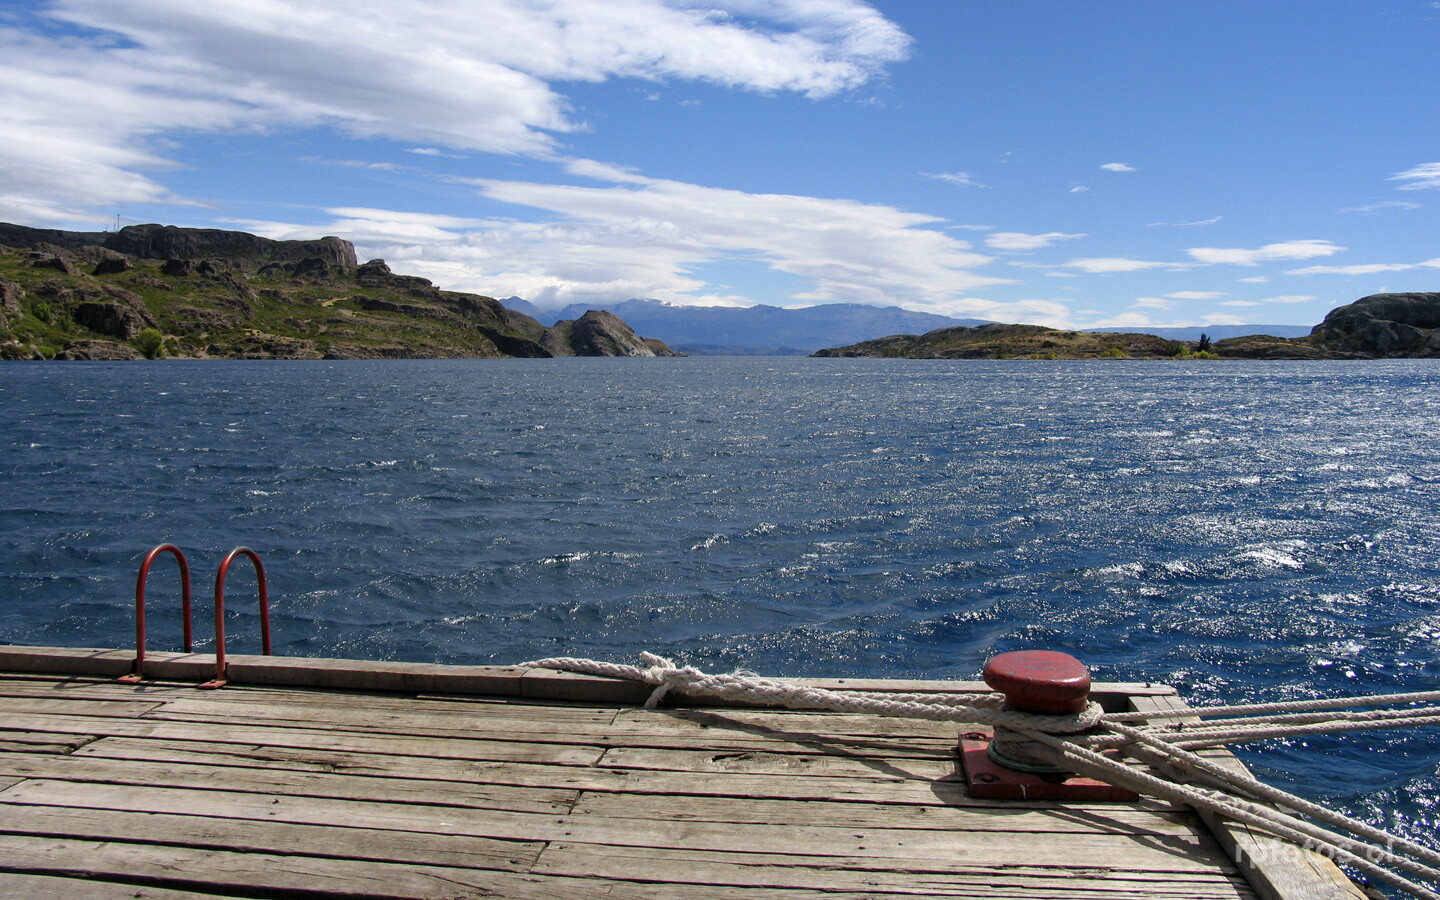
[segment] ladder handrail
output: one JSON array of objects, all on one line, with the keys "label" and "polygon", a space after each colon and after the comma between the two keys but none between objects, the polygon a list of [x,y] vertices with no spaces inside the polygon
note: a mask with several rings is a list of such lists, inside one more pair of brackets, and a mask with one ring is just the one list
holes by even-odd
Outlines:
[{"label": "ladder handrail", "polygon": [[146,583],[151,565],[162,552],[170,552],[177,560],[182,578],[182,605],[184,653],[192,652],[191,599],[191,584],[188,564],[183,553],[173,544],[165,543],[152,548],[144,558],[137,575],[135,594],[136,620],[136,656],[133,673],[119,679],[126,682],[137,682],[142,679],[146,639],[146,628],[144,607]]},{"label": "ladder handrail", "polygon": [[200,684],[200,688],[220,688],[226,683],[224,616],[224,586],[228,569],[237,556],[244,555],[250,559],[256,569],[260,607],[263,655],[271,655],[271,646],[268,611],[268,593],[263,565],[258,554],[249,548],[241,546],[234,549],[227,555],[217,571],[215,586],[215,616],[216,672],[214,680]]}]

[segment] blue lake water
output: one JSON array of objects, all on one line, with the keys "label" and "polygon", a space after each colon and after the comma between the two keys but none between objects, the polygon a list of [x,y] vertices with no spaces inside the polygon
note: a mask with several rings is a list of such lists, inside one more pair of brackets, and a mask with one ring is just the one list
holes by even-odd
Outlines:
[{"label": "blue lake water", "polygon": [[[1440,688],[1440,365],[1431,360],[1363,363],[1021,362],[692,358],[668,360],[65,363],[0,365],[0,643],[123,647],[132,643],[135,568],[150,546],[172,540],[187,552],[196,576],[198,650],[209,649],[209,583],[223,553],[242,543],[261,553],[268,571],[277,654],[498,664],[563,653],[627,662],[646,649],[706,668],[783,675],[973,678],[992,653],[1035,647],[1066,650],[1088,662],[1097,679],[1171,682],[1196,704]],[[1440,814],[1440,741],[1433,732],[1271,742],[1242,754],[1261,776],[1432,844]],[[253,575],[242,561],[227,582],[229,652],[258,652]],[[178,580],[167,557],[150,580],[152,649],[179,649]]]}]

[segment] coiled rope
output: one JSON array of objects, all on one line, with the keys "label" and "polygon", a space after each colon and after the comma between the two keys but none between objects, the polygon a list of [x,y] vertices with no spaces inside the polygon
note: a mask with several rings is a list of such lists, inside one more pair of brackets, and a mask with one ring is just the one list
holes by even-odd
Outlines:
[{"label": "coiled rope", "polygon": [[[788,708],[913,718],[980,725],[1013,732],[1028,740],[1027,747],[1049,750],[1047,762],[1073,772],[1255,826],[1425,900],[1440,900],[1440,853],[1256,780],[1247,773],[1233,771],[1195,753],[1195,749],[1284,737],[1354,730],[1440,724],[1440,706],[1351,712],[1347,708],[1438,702],[1440,691],[1366,697],[1107,714],[1094,702],[1075,715],[1047,716],[1001,709],[1005,697],[997,694],[955,694],[839,692],[763,678],[751,673],[712,674],[648,653],[641,653],[642,667],[569,657],[548,658],[521,665],[638,681],[654,686],[645,708],[654,708],[670,691],[678,689],[689,695]],[[1102,754],[1113,749],[1172,777],[1165,778]],[[1225,717],[1215,722],[1158,721],[1181,718]],[[1420,884],[1395,869],[1430,883]]]}]

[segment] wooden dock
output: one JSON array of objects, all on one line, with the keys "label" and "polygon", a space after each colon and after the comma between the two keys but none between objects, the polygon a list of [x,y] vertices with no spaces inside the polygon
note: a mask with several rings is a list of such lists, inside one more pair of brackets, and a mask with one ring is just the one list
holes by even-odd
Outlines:
[{"label": "wooden dock", "polygon": [[[702,898],[760,900],[946,897],[1045,898],[1355,898],[1363,896],[1324,859],[1225,825],[1213,830],[1192,811],[1157,802],[1089,803],[978,800],[970,797],[957,764],[955,726],[861,715],[728,707],[641,708],[643,685],[541,671],[231,656],[231,686],[201,692],[214,657],[150,654],[156,681],[126,686],[113,679],[130,668],[131,652],[0,647],[0,896],[31,898],[198,898]],[[1167,687],[1097,684],[1095,696],[1108,706],[1180,706]],[[837,689],[915,689],[916,682],[816,681]],[[966,693],[984,686],[946,682],[922,686]]]}]

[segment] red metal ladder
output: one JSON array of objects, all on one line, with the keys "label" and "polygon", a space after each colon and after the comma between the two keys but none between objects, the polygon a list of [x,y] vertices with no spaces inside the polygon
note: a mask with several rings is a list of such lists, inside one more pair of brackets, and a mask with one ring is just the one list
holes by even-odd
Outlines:
[{"label": "red metal ladder", "polygon": [[[177,560],[182,578],[183,652],[192,653],[191,583],[188,564],[183,553],[173,544],[161,544],[152,549],[144,558],[137,576],[136,589],[136,660],[132,673],[121,677],[120,682],[137,683],[143,680],[146,638],[145,615],[145,588],[151,566],[156,558],[165,551],[173,554]],[[214,678],[199,685],[203,690],[223,687],[226,682],[224,615],[224,587],[229,568],[238,556],[247,556],[255,567],[258,585],[263,655],[271,655],[271,643],[268,606],[268,592],[263,564],[255,551],[243,546],[234,549],[227,555],[217,571],[215,590],[216,669]]]}]

